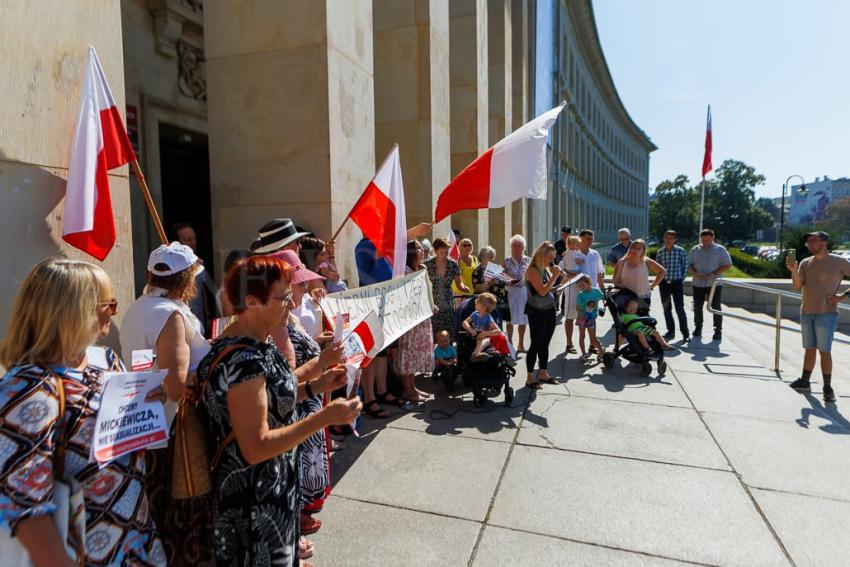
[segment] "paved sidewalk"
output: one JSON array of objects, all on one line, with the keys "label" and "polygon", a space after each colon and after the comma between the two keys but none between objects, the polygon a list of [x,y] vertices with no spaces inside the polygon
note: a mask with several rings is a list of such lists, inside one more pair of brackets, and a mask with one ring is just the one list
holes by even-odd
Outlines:
[{"label": "paved sidewalk", "polygon": [[[850,347],[842,344],[835,353],[838,406],[823,407],[818,392],[802,397],[785,384],[798,375],[799,336],[789,333],[783,341],[785,374],[772,372],[773,330],[728,318],[722,344],[702,339],[671,355],[667,376],[643,378],[636,367],[620,365],[606,372],[600,365],[585,366],[572,355],[565,361],[562,326],[553,340],[550,372],[561,381],[534,394],[523,388],[524,370],[514,378],[517,395],[513,408],[503,407],[500,398],[476,410],[468,393],[445,394],[441,385],[425,380],[421,386],[435,393],[435,399],[412,412],[397,411],[388,421],[366,420],[360,440],[352,440],[332,459],[335,489],[320,516],[325,526],[313,537],[318,551],[312,560],[318,566],[430,565],[473,566],[522,565],[836,565],[848,562],[850,542],[844,527],[850,517],[850,422],[842,414],[850,396]],[[603,330],[611,319],[600,320]]]}]

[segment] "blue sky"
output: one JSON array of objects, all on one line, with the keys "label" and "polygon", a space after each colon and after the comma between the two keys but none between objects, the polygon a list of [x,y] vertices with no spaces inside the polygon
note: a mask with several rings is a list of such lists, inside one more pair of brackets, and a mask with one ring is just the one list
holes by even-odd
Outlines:
[{"label": "blue sky", "polygon": [[800,174],[805,178],[850,176],[850,0],[710,0],[593,0],[593,5],[602,46],[619,94],[635,122],[647,132],[659,149],[650,156],[650,186],[681,173],[698,179],[703,156],[706,104],[712,105],[715,167],[728,158],[739,159],[753,166],[768,179],[757,191],[759,196],[780,196],[782,184],[790,174]]}]

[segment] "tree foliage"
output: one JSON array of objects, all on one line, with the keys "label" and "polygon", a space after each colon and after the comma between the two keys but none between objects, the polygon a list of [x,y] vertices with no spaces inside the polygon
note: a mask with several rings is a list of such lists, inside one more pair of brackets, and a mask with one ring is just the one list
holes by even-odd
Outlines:
[{"label": "tree foliage", "polygon": [[659,239],[667,229],[675,229],[683,240],[694,240],[698,237],[699,221],[700,191],[705,188],[704,227],[713,229],[719,241],[744,240],[751,238],[757,230],[770,228],[774,221],[772,213],[759,205],[755,197],[755,187],[764,183],[765,178],[752,167],[743,162],[735,160],[725,160],[715,172],[715,178],[691,186],[686,175],[679,175],[675,179],[662,181],[656,188],[653,199],[650,204],[650,232]]}]

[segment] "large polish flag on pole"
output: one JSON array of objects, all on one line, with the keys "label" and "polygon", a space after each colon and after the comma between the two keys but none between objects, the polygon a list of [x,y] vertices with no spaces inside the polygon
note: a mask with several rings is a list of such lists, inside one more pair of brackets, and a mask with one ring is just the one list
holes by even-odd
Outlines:
[{"label": "large polish flag on pole", "polygon": [[407,248],[407,233],[404,191],[400,163],[398,146],[396,143],[349,214],[349,218],[355,222],[362,231],[365,237],[371,241],[379,254],[389,262],[393,269],[393,277],[405,275]]},{"label": "large polish flag on pole", "polygon": [[456,212],[471,209],[499,208],[521,198],[545,199],[547,184],[546,146],[549,130],[565,106],[565,102],[530,121],[494,145],[470,164],[454,178],[439,196],[435,213],[435,223]]},{"label": "large polish flag on pole", "polygon": [[116,235],[109,184],[108,171],[131,162],[135,156],[120,115],[94,48],[90,47],[84,73],[80,107],[78,115],[66,188],[66,195],[63,219],[63,240],[101,261],[105,259],[115,243]]},{"label": "large polish flag on pole", "polygon": [[704,157],[702,167],[702,177],[704,178],[709,172],[713,170],[712,157],[712,122],[710,105],[708,104],[705,142]]}]

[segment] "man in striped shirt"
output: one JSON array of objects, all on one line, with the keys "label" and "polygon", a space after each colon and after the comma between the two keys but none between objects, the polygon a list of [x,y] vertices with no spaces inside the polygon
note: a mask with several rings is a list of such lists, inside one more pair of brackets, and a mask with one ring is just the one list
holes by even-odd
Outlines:
[{"label": "man in striped shirt", "polygon": [[674,338],[676,328],[672,312],[674,304],[683,340],[687,342],[690,338],[686,313],[684,305],[684,290],[683,286],[689,264],[689,256],[687,251],[677,245],[678,235],[675,230],[667,230],[664,235],[664,246],[657,251],[655,259],[666,271],[664,280],[660,284],[659,288],[663,307],[667,331],[663,338],[668,341]]}]

